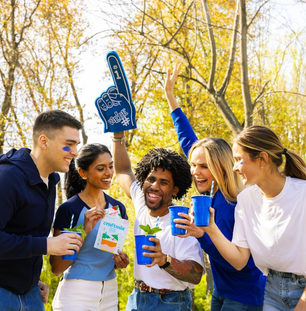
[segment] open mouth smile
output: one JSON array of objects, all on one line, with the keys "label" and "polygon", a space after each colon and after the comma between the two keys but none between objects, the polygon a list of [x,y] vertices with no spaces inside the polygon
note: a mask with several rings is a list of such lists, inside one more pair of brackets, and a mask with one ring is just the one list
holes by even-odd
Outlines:
[{"label": "open mouth smile", "polygon": [[153,203],[159,201],[161,197],[161,195],[157,193],[153,192],[147,192],[146,197],[147,195],[147,200]]},{"label": "open mouth smile", "polygon": [[111,182],[112,179],[110,178],[108,179],[102,179],[102,182]]},{"label": "open mouth smile", "polygon": [[207,179],[196,179],[197,184],[200,186],[205,185],[203,184],[207,183]]},{"label": "open mouth smile", "polygon": [[64,158],[65,161],[69,163],[67,164],[70,164],[72,160],[72,158]]}]

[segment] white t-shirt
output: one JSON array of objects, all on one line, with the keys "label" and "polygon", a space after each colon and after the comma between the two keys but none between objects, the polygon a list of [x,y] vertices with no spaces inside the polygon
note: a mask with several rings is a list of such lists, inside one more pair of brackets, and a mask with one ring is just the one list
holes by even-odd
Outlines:
[{"label": "white t-shirt", "polygon": [[[160,241],[163,254],[169,254],[170,256],[179,260],[192,260],[197,262],[204,267],[203,252],[199,243],[196,238],[193,237],[181,238],[171,235],[170,215],[169,213],[163,217],[159,217],[158,225],[162,230],[155,235]],[[134,270],[134,276],[136,280],[141,280],[149,286],[159,289],[184,290],[187,288],[194,288],[194,284],[178,280],[157,265],[151,267],[147,267],[144,265],[137,265],[136,254],[135,253]],[[135,181],[131,186],[130,191],[135,209],[135,219],[134,234],[143,234],[143,231],[139,227],[140,224],[145,225],[149,224],[151,227],[155,227],[158,219],[149,215],[148,209],[145,203],[144,195],[138,183]]]},{"label": "white t-shirt", "polygon": [[235,211],[235,223],[232,242],[238,246],[250,249],[256,265],[266,276],[269,268],[283,272],[289,272],[306,276],[306,181],[299,179],[287,177],[284,187],[279,195],[273,198],[265,198],[257,185],[250,186],[244,190],[238,195],[237,204]]}]

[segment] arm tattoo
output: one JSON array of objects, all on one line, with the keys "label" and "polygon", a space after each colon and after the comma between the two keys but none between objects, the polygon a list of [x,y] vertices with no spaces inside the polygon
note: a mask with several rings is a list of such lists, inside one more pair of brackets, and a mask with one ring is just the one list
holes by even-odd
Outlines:
[{"label": "arm tattoo", "polygon": [[198,284],[200,282],[202,275],[203,271],[203,267],[198,263],[194,261],[190,260],[185,260],[181,261],[172,257],[171,264],[166,268],[164,270],[177,279],[182,281],[187,282],[194,284]]}]

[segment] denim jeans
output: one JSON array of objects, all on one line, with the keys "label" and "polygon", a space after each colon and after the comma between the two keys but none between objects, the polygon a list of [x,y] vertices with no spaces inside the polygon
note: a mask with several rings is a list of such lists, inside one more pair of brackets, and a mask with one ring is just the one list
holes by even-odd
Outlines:
[{"label": "denim jeans", "polygon": [[263,309],[262,305],[255,306],[249,305],[244,304],[227,298],[225,298],[219,295],[216,290],[214,290],[212,295],[211,306],[211,311],[262,311]]},{"label": "denim jeans", "polygon": [[283,274],[279,272],[273,270],[269,270],[265,292],[264,303],[263,311],[274,311],[278,310],[285,311],[293,311],[299,300],[305,288],[306,284],[306,278],[303,276],[299,276],[289,273]]},{"label": "denim jeans", "polygon": [[130,296],[129,296],[126,308],[126,311],[187,311],[192,310],[192,300],[191,295],[188,289],[183,291],[178,291],[168,292],[161,295],[153,293],[146,292],[142,292],[138,289],[134,288],[134,289]]},{"label": "denim jeans", "polygon": [[41,291],[40,293],[40,288],[38,285],[26,294],[22,295],[17,295],[5,289],[0,287],[0,310],[3,311],[44,311],[45,309],[42,300]]}]

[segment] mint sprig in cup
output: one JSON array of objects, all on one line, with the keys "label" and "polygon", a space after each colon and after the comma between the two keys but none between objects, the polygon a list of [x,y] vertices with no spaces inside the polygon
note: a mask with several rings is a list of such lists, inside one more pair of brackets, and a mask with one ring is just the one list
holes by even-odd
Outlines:
[{"label": "mint sprig in cup", "polygon": [[157,226],[152,228],[151,229],[150,225],[145,225],[147,226],[141,225],[138,226],[145,232],[145,235],[153,235],[158,232],[162,231],[162,229]]},{"label": "mint sprig in cup", "polygon": [[64,228],[63,231],[67,231],[72,232],[80,233],[80,234],[83,239],[83,241],[86,237],[86,233],[84,229],[84,226],[81,224],[78,225],[78,226],[71,228]]},{"label": "mint sprig in cup", "polygon": [[[82,237],[84,240],[86,236],[84,229],[84,228],[82,224],[79,225],[73,228],[64,228],[61,232],[61,234],[70,233],[70,232],[75,233],[76,233]],[[72,255],[62,255],[62,259],[65,260],[72,260],[72,261],[76,260],[77,253],[74,249],[74,254]]]},{"label": "mint sprig in cup", "polygon": [[136,235],[135,238],[136,252],[137,264],[140,265],[147,265],[152,264],[153,258],[151,257],[143,256],[143,252],[149,253],[153,253],[153,251],[147,250],[145,250],[141,247],[144,245],[151,246],[155,246],[155,243],[149,240],[150,238],[154,238],[156,233],[160,231],[162,231],[162,229],[157,226],[152,228],[148,225],[139,225],[139,227],[143,230],[145,234]]}]

